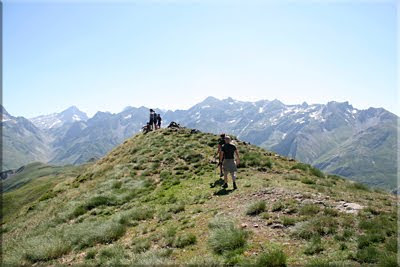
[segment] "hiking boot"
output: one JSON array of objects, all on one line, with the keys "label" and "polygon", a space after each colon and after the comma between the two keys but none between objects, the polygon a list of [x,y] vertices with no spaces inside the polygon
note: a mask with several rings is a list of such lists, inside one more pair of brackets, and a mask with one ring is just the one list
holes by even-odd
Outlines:
[{"label": "hiking boot", "polygon": [[235,182],[233,184],[233,189],[237,189],[237,186]]},{"label": "hiking boot", "polygon": [[222,187],[225,188],[229,187],[228,186],[227,182],[226,184],[225,182]]}]

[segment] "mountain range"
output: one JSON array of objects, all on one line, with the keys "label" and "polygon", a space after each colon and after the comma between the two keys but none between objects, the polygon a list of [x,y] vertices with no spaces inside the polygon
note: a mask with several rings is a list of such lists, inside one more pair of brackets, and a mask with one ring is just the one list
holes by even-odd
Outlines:
[{"label": "mountain range", "polygon": [[[278,100],[269,101],[265,100],[254,102],[237,101],[231,98],[220,100],[213,97],[209,97],[187,110],[165,111],[155,109],[163,118],[163,125],[175,121],[185,126],[198,129],[205,132],[216,133],[224,132],[233,135],[242,140],[313,165],[327,172],[339,175],[371,185],[391,189],[396,188],[397,132],[397,116],[381,108],[372,108],[361,110],[355,108],[347,102],[340,103],[332,101],[326,104],[314,104],[286,105]],[[59,165],[70,164],[80,164],[92,159],[100,158],[117,145],[138,132],[148,119],[149,108],[145,107],[127,107],[121,113],[98,112],[91,118],[74,106],[62,112],[28,119],[13,117],[3,109],[4,158],[3,169],[17,168],[32,161],[41,161]]]}]

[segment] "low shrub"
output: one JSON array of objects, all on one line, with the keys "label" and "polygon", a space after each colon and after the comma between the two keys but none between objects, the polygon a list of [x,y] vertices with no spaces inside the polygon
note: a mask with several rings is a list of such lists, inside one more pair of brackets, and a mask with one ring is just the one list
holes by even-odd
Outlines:
[{"label": "low shrub", "polygon": [[180,204],[173,205],[167,210],[174,213],[178,213],[181,212],[185,210],[185,205],[182,203],[178,203]]},{"label": "low shrub", "polygon": [[232,228],[234,227],[234,223],[230,220],[228,218],[222,217],[214,217],[213,219],[209,221],[208,226],[208,228],[213,229],[211,230],[222,228],[227,228],[225,227]]},{"label": "low shrub", "polygon": [[115,204],[115,199],[107,196],[95,196],[88,200],[83,206],[86,210],[90,210],[99,206],[105,205],[110,206]]},{"label": "low shrub", "polygon": [[167,180],[171,178],[172,178],[172,173],[169,171],[164,170],[160,172],[160,178],[162,181]]},{"label": "low shrub", "polygon": [[282,267],[287,266],[287,257],[283,251],[279,248],[271,248],[267,251],[262,253],[258,256],[254,265],[254,266],[261,267],[267,266],[274,267]]},{"label": "low shrub", "polygon": [[331,216],[333,217],[337,217],[339,214],[338,210],[330,208],[328,208],[326,207],[323,211],[325,215]]},{"label": "low shrub", "polygon": [[287,227],[287,226],[291,226],[295,225],[296,221],[296,219],[288,216],[283,216],[281,220],[283,225]]},{"label": "low shrub", "polygon": [[182,248],[196,243],[196,239],[197,240],[195,235],[191,233],[187,234],[186,234],[178,236],[174,242],[174,246],[178,248]]},{"label": "low shrub", "polygon": [[385,247],[386,251],[393,252],[393,253],[397,253],[398,251],[398,241],[396,237],[391,237],[386,240]]},{"label": "low shrub", "polygon": [[306,248],[304,252],[304,254],[308,255],[312,255],[317,254],[323,251],[324,249],[322,245],[321,239],[320,236],[314,236],[311,240],[311,241]]},{"label": "low shrub", "polygon": [[111,186],[112,189],[120,189],[122,185],[122,182],[120,181],[114,181]]},{"label": "low shrub", "polygon": [[306,184],[315,184],[316,182],[312,179],[308,177],[303,177],[299,180],[303,183]]},{"label": "low shrub", "polygon": [[380,255],[381,255],[381,253],[376,247],[372,246],[368,246],[358,250],[357,254],[356,255],[356,260],[361,263],[377,263]]},{"label": "low shrub", "polygon": [[88,211],[82,206],[77,206],[73,211],[70,217],[73,218],[79,217],[79,216],[84,214]]},{"label": "low shrub", "polygon": [[143,220],[152,219],[154,215],[154,210],[150,208],[146,207],[137,207],[139,208],[134,208],[126,213],[129,220],[139,221]]},{"label": "low shrub", "polygon": [[21,252],[24,259],[32,263],[43,261],[47,261],[59,258],[63,255],[68,253],[71,249],[71,243],[64,240],[61,236],[56,233],[52,233],[51,235],[47,235],[37,236],[30,238],[23,243],[23,248]]},{"label": "low shrub", "polygon": [[387,267],[398,267],[399,265],[397,254],[388,254],[384,253],[386,254],[381,255],[378,261],[378,266]]},{"label": "low shrub", "polygon": [[97,253],[97,251],[93,249],[92,249],[88,251],[85,256],[85,259],[90,260],[90,259],[94,259]]},{"label": "low shrub", "polygon": [[315,176],[320,178],[324,178],[325,176],[325,175],[322,171],[317,168],[313,167],[310,168],[310,173]]},{"label": "low shrub", "polygon": [[198,255],[200,256],[196,256],[190,259],[187,266],[190,267],[201,267],[205,266],[210,267],[218,267],[223,265],[223,263],[221,260],[213,258],[212,257],[211,255]]},{"label": "low shrub", "polygon": [[161,210],[158,214],[158,221],[161,222],[162,222],[172,219],[172,215],[171,213],[164,210]]},{"label": "low shrub", "polygon": [[162,266],[171,265],[172,262],[168,260],[168,258],[172,252],[172,250],[170,249],[159,249],[155,250],[149,250],[143,253],[142,253],[135,255],[131,263],[131,265],[138,266]]},{"label": "low shrub", "polygon": [[252,204],[247,208],[246,213],[247,215],[254,216],[259,214],[265,211],[266,205],[265,201],[263,200],[256,202]]},{"label": "low shrub", "polygon": [[150,241],[146,238],[138,238],[132,241],[133,248],[132,246],[132,248],[135,253],[141,253],[147,251],[151,246],[151,245]]},{"label": "low shrub", "polygon": [[307,171],[310,166],[310,165],[302,163],[298,163],[291,167],[292,171],[294,169],[299,169],[305,171]]},{"label": "low shrub", "polygon": [[309,221],[301,223],[296,227],[293,230],[292,234],[293,236],[308,240],[315,236],[323,236],[333,234],[335,234],[337,230],[338,226],[338,222],[334,218],[326,216],[323,216],[319,217],[315,217]]},{"label": "low shrub", "polygon": [[221,219],[214,220],[208,224],[211,229],[211,233],[208,242],[210,246],[214,253],[219,254],[223,254],[223,253],[243,248],[246,244],[246,240],[248,236],[248,233],[242,229],[239,229],[234,226],[233,222],[229,222],[224,223],[225,219]]},{"label": "low shrub", "polygon": [[300,208],[299,214],[302,215],[306,215],[310,216],[318,214],[320,210],[320,207],[318,205],[312,204],[306,204]]},{"label": "low shrub", "polygon": [[287,174],[283,177],[287,180],[299,180],[300,178],[301,177],[297,174]]},{"label": "low shrub", "polygon": [[104,266],[119,266],[123,265],[124,257],[125,259],[124,251],[122,247],[118,245],[112,245],[104,248],[100,250],[98,257],[99,260],[97,265]]},{"label": "low shrub", "polygon": [[283,210],[285,207],[283,203],[281,202],[275,202],[272,206],[271,210],[273,211],[271,212],[275,212]]},{"label": "low shrub", "polygon": [[352,188],[358,190],[366,191],[370,191],[370,190],[367,186],[363,184],[358,182],[355,182],[351,184],[350,188]]},{"label": "low shrub", "polygon": [[381,232],[379,233],[368,233],[364,235],[359,236],[357,242],[358,248],[361,249],[370,245],[374,243],[379,243],[384,242],[385,238],[384,234]]},{"label": "low shrub", "polygon": [[103,244],[111,242],[119,239],[125,232],[125,226],[113,221],[106,221],[104,222],[99,221],[95,222],[86,222],[79,224],[71,226],[67,231],[66,237],[79,249],[87,247],[91,247],[98,243]]},{"label": "low shrub", "polygon": [[313,259],[308,263],[304,266],[309,267],[344,267],[342,266],[344,265],[340,264],[331,263],[330,260],[326,259],[316,258],[318,259]]}]

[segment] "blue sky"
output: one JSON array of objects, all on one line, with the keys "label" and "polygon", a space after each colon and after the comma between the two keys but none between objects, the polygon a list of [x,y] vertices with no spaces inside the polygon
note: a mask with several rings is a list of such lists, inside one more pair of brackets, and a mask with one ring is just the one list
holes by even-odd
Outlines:
[{"label": "blue sky", "polygon": [[329,101],[349,101],[355,108],[383,107],[399,115],[396,70],[396,0],[379,2],[371,1],[299,1],[293,2],[251,1],[131,1],[114,3],[105,1],[76,1],[44,2],[4,1],[3,10],[3,105],[13,115],[29,117],[61,111],[74,104],[91,116],[97,111],[119,112],[126,106],[143,106],[168,109],[186,109],[211,95],[220,98],[230,97],[240,100],[278,99],[287,104],[307,103],[325,103]]}]

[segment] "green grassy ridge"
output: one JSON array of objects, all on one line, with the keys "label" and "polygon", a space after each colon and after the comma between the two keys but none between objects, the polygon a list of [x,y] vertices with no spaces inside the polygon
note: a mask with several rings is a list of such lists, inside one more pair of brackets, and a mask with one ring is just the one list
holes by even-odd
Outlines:
[{"label": "green grassy ridge", "polygon": [[[393,223],[395,216],[395,198],[383,192],[374,191],[334,176],[327,176],[309,167],[254,146],[238,143],[242,164],[238,171],[238,191],[222,190],[218,183],[218,170],[213,162],[218,136],[202,133],[191,134],[189,129],[174,130],[164,129],[146,134],[139,134],[126,141],[97,162],[87,166],[74,176],[62,180],[49,190],[51,197],[40,198],[25,206],[12,223],[3,224],[4,257],[5,263],[30,265],[37,262],[47,264],[64,263],[97,265],[189,263],[200,264],[262,264],[266,262],[275,262],[304,265],[321,256],[334,262],[347,264],[373,262],[382,262],[393,258],[393,238],[397,230]],[[286,192],[300,192],[311,199],[317,194],[329,196],[332,201],[344,200],[359,203],[367,207],[358,215],[351,215],[338,212],[334,208],[324,209],[315,204],[304,204],[292,199],[291,195],[279,194],[264,198],[264,204],[253,206],[260,200],[258,195],[268,189]],[[385,223],[385,227],[380,231],[368,225],[359,224],[364,221]],[[372,250],[384,253],[385,257],[370,258],[366,255]],[[211,226],[212,222],[221,218],[225,219],[223,229]],[[284,224],[284,229],[273,229],[267,224]],[[36,248],[39,243],[48,243],[42,248]],[[244,230],[239,227],[244,223],[248,226]],[[261,225],[257,228],[252,227],[255,222]]]},{"label": "green grassy ridge", "polygon": [[60,189],[54,187],[65,179],[76,177],[75,176],[86,167],[85,165],[79,166],[52,166],[37,162],[26,165],[25,168],[21,172],[3,181],[3,187],[4,193],[2,194],[3,208],[2,213],[4,221],[12,221],[19,213],[23,208],[28,209],[38,200],[40,200],[54,197]]},{"label": "green grassy ridge", "polygon": [[61,174],[68,174],[74,171],[78,167],[69,165],[65,166],[53,166],[49,165],[39,162],[35,162],[33,163],[27,164],[21,172],[14,175],[3,181],[2,182],[2,188],[3,192],[8,192],[16,189],[34,180],[42,177],[51,176],[57,176]]}]

